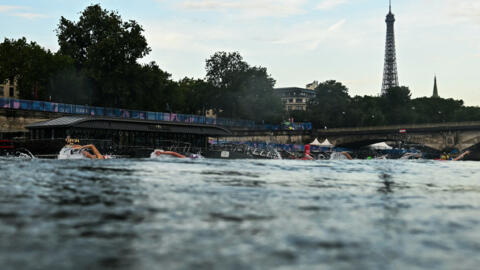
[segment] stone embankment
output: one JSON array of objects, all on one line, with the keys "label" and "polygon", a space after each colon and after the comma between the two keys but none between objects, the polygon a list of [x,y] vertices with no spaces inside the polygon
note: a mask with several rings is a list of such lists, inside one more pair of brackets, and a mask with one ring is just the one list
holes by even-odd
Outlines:
[{"label": "stone embankment", "polygon": [[25,127],[26,125],[47,120],[57,118],[62,116],[57,113],[37,112],[29,111],[15,110],[0,108],[0,133],[19,132],[25,132],[29,131]]}]

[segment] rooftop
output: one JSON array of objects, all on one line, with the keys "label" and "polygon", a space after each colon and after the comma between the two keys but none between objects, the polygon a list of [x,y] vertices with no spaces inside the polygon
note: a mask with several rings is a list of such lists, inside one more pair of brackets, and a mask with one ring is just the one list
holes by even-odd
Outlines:
[{"label": "rooftop", "polygon": [[219,136],[230,135],[231,133],[228,129],[212,125],[186,123],[159,121],[140,120],[97,117],[89,117],[67,116],[59,118],[32,124],[26,126],[27,129],[58,128],[73,128],[108,129],[150,132],[173,133],[192,134],[214,136]]},{"label": "rooftop", "polygon": [[276,88],[273,90],[280,92],[286,92],[295,91],[307,93],[315,94],[315,91],[313,90],[308,89],[304,88],[296,87],[286,87],[284,88]]}]

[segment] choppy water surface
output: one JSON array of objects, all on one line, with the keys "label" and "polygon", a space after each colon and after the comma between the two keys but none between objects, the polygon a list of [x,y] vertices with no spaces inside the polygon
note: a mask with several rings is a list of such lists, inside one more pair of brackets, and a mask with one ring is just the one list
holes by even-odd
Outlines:
[{"label": "choppy water surface", "polygon": [[0,269],[285,269],[478,269],[480,260],[480,162],[395,161],[297,161],[157,160],[108,160],[104,161],[32,160],[0,159]]}]

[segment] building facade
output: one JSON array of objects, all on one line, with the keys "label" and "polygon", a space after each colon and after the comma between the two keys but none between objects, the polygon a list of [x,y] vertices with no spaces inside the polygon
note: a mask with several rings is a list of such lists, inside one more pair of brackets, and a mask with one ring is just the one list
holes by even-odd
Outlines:
[{"label": "building facade", "polygon": [[6,80],[4,83],[0,84],[0,98],[18,98],[19,96],[17,84],[16,80],[15,79],[13,83],[9,80]]},{"label": "building facade", "polygon": [[309,100],[315,97],[315,91],[310,89],[295,87],[290,87],[286,88],[276,88],[275,91],[281,99],[285,105],[286,111],[306,111]]}]

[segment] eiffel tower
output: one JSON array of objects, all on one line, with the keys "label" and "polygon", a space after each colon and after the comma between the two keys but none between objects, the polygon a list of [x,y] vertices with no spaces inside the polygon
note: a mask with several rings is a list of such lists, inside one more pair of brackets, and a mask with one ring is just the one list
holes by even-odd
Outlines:
[{"label": "eiffel tower", "polygon": [[389,88],[399,86],[397,68],[396,55],[395,44],[394,25],[395,19],[394,15],[391,11],[391,0],[390,0],[389,5],[389,12],[386,17],[387,30],[385,51],[385,55],[384,70],[382,88],[382,95],[386,93]]}]

